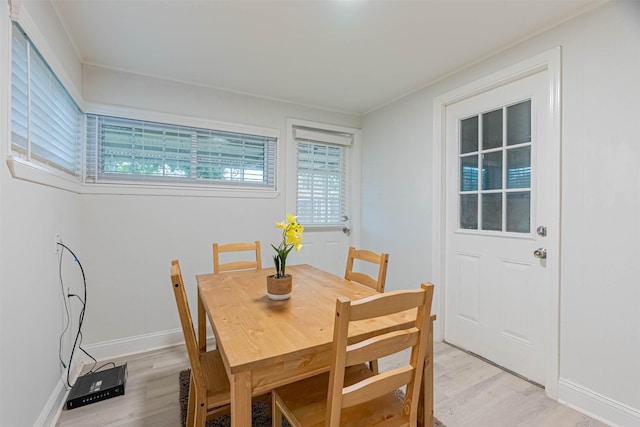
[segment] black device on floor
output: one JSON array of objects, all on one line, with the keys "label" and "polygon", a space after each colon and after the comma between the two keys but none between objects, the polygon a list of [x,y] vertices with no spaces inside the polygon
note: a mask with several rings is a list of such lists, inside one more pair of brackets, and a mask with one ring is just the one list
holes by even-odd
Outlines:
[{"label": "black device on floor", "polygon": [[122,365],[113,368],[87,374],[79,377],[69,394],[66,404],[66,409],[72,409],[107,399],[125,394],[125,385],[127,377],[127,364]]}]

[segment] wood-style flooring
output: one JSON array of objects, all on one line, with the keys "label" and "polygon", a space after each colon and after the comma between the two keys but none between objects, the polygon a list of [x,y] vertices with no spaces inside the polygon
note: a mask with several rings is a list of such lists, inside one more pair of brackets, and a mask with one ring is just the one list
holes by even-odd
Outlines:
[{"label": "wood-style flooring", "polygon": [[[543,389],[445,343],[436,343],[434,348],[435,416],[449,427],[599,427],[607,425],[547,398]],[[182,369],[188,368],[188,361],[184,345],[113,360],[118,365],[128,362],[128,378],[124,395],[72,410],[63,410],[56,425],[58,427],[95,427],[116,426],[139,427],[179,427],[178,374]],[[387,364],[393,365],[393,360],[381,360],[381,370]]]}]

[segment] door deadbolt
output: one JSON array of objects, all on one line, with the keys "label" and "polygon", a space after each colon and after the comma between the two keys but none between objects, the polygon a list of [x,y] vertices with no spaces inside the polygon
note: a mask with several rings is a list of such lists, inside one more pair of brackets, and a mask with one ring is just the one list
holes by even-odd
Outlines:
[{"label": "door deadbolt", "polygon": [[536,232],[539,236],[544,237],[547,235],[547,227],[545,226],[538,226],[536,230]]},{"label": "door deadbolt", "polygon": [[536,258],[545,259],[547,258],[547,252],[545,248],[537,248],[533,253],[533,254]]}]

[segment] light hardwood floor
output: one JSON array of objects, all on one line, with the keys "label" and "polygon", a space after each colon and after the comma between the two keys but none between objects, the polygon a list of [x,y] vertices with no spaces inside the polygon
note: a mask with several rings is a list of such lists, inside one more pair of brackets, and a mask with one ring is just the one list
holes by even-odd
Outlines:
[{"label": "light hardwood floor", "polygon": [[[434,349],[435,415],[449,427],[467,426],[480,427],[597,427],[606,425],[546,397],[543,389],[445,343],[436,343]],[[142,427],[179,427],[178,382],[178,372],[189,366],[184,346],[170,348],[125,358],[112,360],[118,365],[128,362],[128,374],[125,395],[68,411],[63,409],[56,427],[94,427],[117,426]],[[394,360],[380,360],[382,370],[386,364],[392,365]]]}]

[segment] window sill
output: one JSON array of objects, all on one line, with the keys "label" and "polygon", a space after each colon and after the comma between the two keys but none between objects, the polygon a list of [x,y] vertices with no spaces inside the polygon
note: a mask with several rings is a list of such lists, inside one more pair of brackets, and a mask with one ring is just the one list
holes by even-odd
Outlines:
[{"label": "window sill", "polygon": [[243,198],[268,199],[273,199],[279,196],[279,190],[262,190],[205,186],[132,184],[116,183],[84,184],[59,172],[33,162],[10,155],[7,159],[7,164],[13,178],[48,186],[78,194],[107,195],[181,196],[196,197]]},{"label": "window sill", "polygon": [[34,162],[31,162],[16,156],[8,156],[7,160],[7,164],[13,178],[35,183],[79,194],[83,192],[81,183],[70,176],[68,177],[62,173],[46,167]]},{"label": "window sill", "polygon": [[347,226],[343,225],[305,225],[304,230],[306,232],[318,232],[335,231],[339,231],[343,232],[345,227]]},{"label": "window sill", "polygon": [[183,185],[139,184],[109,183],[102,183],[94,184],[83,184],[81,193],[86,194],[123,195],[166,196],[173,196],[233,198],[243,198],[272,199],[279,196],[279,192],[275,190],[260,190],[237,188],[228,188],[208,186]]}]

